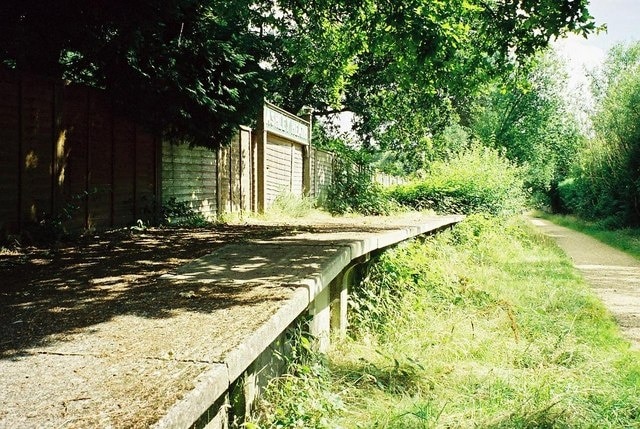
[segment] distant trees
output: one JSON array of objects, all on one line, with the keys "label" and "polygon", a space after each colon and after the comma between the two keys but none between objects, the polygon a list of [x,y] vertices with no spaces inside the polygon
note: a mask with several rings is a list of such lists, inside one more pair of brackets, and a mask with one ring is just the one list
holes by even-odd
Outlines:
[{"label": "distant trees", "polygon": [[620,44],[611,50],[603,68],[594,81],[594,94],[597,101],[596,112],[593,118],[595,137],[585,145],[575,163],[571,176],[559,186],[565,208],[588,219],[597,219],[612,227],[627,226],[640,226],[640,41],[626,46]]},{"label": "distant trees", "polygon": [[367,142],[402,151],[448,122],[448,115],[484,82],[512,68],[514,64],[547,44],[550,39],[570,31],[587,34],[595,28],[585,0],[532,0],[524,3],[494,0],[454,0],[449,2],[425,0],[233,0],[136,0],[128,2],[61,0],[53,4],[32,0],[4,0],[0,6],[0,63],[19,72],[45,74],[104,88],[114,95],[114,100],[158,133],[214,148],[227,141],[239,123],[250,123],[264,94],[294,111],[306,104],[314,107],[319,115],[348,110],[356,113],[356,129]]},{"label": "distant trees", "polygon": [[557,188],[559,183],[567,178],[572,164],[584,140],[575,112],[568,105],[566,93],[568,76],[560,60],[550,50],[535,57],[528,63],[517,70],[507,79],[496,81],[486,86],[486,92],[475,100],[469,122],[474,135],[486,145],[503,149],[508,158],[525,167],[526,186],[530,189],[538,203],[552,205],[558,208]]}]

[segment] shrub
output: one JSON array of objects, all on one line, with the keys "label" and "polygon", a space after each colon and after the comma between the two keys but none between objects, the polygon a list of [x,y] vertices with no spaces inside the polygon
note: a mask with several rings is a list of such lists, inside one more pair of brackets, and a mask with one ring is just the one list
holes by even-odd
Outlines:
[{"label": "shrub", "polygon": [[571,174],[572,180],[564,181],[559,188],[561,201],[565,209],[587,220],[600,220],[603,225],[611,227],[632,226],[640,226],[640,112],[637,107],[640,102],[640,60],[638,56],[640,44],[636,43],[628,46],[620,45],[611,50],[603,70],[603,79],[598,81],[596,114],[592,118],[596,137],[583,148]]},{"label": "shrub", "polygon": [[334,173],[333,180],[327,191],[327,196],[324,207],[331,213],[340,215],[348,213],[359,213],[365,215],[387,215],[394,211],[395,206],[379,184],[373,180],[371,171],[366,167],[344,160],[337,159],[334,163]]},{"label": "shrub", "polygon": [[627,226],[634,226],[640,223],[637,195],[640,191],[640,187],[634,183],[639,180],[634,178],[633,168],[627,159],[620,159],[624,154],[619,153],[617,148],[612,145],[604,144],[593,144],[591,148],[583,153],[580,164],[573,169],[572,176],[559,184],[558,189],[562,211],[574,214],[586,220],[597,221],[612,228],[617,228]]},{"label": "shrub", "polygon": [[416,209],[431,209],[439,213],[449,213],[466,214],[482,212],[494,214],[516,213],[522,210],[526,202],[522,169],[509,161],[497,150],[474,144],[447,161],[437,161],[432,164],[425,178],[405,185],[398,186],[390,191],[390,197],[400,204]]},{"label": "shrub", "polygon": [[198,227],[205,226],[210,224],[209,220],[201,213],[193,208],[191,203],[187,201],[177,201],[175,197],[171,197],[168,201],[163,204],[161,214],[162,224],[170,226],[181,226]]}]

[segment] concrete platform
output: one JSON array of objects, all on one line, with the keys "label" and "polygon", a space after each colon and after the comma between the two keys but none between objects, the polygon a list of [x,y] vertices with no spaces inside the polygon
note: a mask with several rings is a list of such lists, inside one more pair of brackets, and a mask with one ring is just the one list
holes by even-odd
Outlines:
[{"label": "concrete platform", "polygon": [[[157,279],[157,287],[172,288],[181,305],[161,314],[125,314],[64,335],[51,335],[43,344],[0,358],[0,428],[45,428],[130,427],[187,428],[199,421],[201,427],[225,427],[215,408],[233,385],[294,320],[307,311],[316,317],[312,304],[317,300],[328,299],[328,285],[358,258],[418,235],[435,232],[459,222],[461,217],[413,216],[382,229],[355,225],[329,233],[306,233],[229,245]],[[144,298],[153,301],[153,294]]]}]

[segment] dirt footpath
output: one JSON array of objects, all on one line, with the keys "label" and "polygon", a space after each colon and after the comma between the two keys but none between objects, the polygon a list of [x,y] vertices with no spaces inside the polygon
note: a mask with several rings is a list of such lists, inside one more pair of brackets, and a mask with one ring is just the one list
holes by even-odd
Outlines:
[{"label": "dirt footpath", "polygon": [[640,350],[640,261],[627,254],[602,243],[584,234],[554,224],[548,221],[539,219],[532,219],[532,223],[536,226],[545,234],[553,238],[573,261],[575,266],[579,269],[621,327],[624,335],[631,343],[633,349]]}]

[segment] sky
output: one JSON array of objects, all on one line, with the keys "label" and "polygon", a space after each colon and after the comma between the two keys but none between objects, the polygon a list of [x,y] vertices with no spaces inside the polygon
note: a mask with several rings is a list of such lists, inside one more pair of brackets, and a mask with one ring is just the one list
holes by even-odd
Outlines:
[{"label": "sky", "polygon": [[584,67],[593,68],[601,64],[605,57],[607,52],[614,44],[640,40],[640,0],[591,0],[589,6],[590,13],[594,16],[597,24],[607,24],[607,32],[591,36],[587,39],[573,35],[566,39],[555,42],[555,46],[560,55],[567,59],[570,71],[575,80],[582,80]]}]

